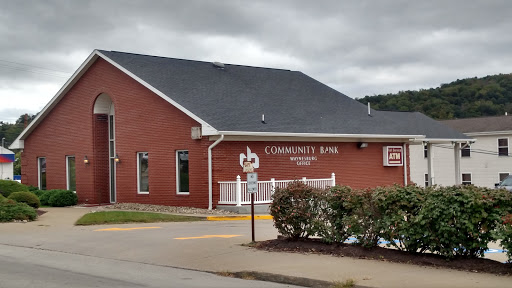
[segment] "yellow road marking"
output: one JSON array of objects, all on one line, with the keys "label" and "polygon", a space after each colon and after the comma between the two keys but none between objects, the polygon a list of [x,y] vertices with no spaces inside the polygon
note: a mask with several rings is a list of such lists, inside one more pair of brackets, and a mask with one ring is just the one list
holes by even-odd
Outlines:
[{"label": "yellow road marking", "polygon": [[242,236],[243,235],[205,235],[201,236],[193,237],[173,238],[179,240],[197,239],[215,238],[230,238]]},{"label": "yellow road marking", "polygon": [[163,228],[161,227],[136,227],[132,228],[110,228],[94,230],[95,231],[128,231],[132,230],[147,229],[154,229]]},{"label": "yellow road marking", "polygon": [[[251,216],[209,216],[208,215],[207,220],[212,221],[223,221],[242,220],[251,220]],[[268,215],[255,215],[255,220],[272,220],[273,218],[272,216]]]}]

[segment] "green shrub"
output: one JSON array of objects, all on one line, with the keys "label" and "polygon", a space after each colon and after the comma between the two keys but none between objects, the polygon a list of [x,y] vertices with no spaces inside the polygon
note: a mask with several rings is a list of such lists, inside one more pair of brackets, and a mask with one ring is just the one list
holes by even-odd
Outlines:
[{"label": "green shrub", "polygon": [[53,192],[49,198],[48,203],[50,206],[55,207],[62,207],[76,205],[78,200],[77,194],[72,191],[66,190],[53,190],[56,192]]},{"label": "green shrub", "polygon": [[29,192],[12,192],[8,198],[9,199],[13,200],[19,203],[25,203],[30,206],[36,209],[40,207],[40,201],[38,197],[33,193]]},{"label": "green shrub", "polygon": [[505,217],[504,218],[503,224],[500,230],[500,234],[501,244],[502,247],[507,250],[508,261],[512,263],[512,214],[510,214]]},{"label": "green shrub", "polygon": [[509,209],[512,201],[510,192],[503,189],[495,189],[481,188],[469,185],[440,187],[427,191],[424,205],[420,211],[417,220],[423,228],[425,249],[429,250],[447,257],[459,256],[476,257],[484,255],[484,251],[488,249],[488,243],[498,239],[495,230],[502,221],[502,218]]},{"label": "green shrub", "polygon": [[321,213],[321,191],[305,184],[301,181],[295,181],[288,184],[287,188],[277,188],[272,196],[273,200],[270,206],[270,213],[273,217],[274,221],[274,225],[277,229],[279,233],[286,237],[296,240],[300,238],[305,238],[316,235],[319,230],[325,225],[324,219],[320,219]]},{"label": "green shrub", "polygon": [[12,192],[16,192],[29,191],[28,187],[16,181],[10,180],[0,180],[0,192],[4,197],[8,197]]},{"label": "green shrub", "polygon": [[393,246],[399,250],[414,252],[424,252],[425,250],[422,240],[424,236],[424,227],[417,221],[418,215],[423,205],[425,190],[415,185],[403,186],[396,185],[392,187],[380,187],[375,189],[375,197],[379,211],[382,216],[381,227],[381,237],[388,242],[387,246]]},{"label": "green shrub", "polygon": [[374,190],[370,189],[365,189],[361,190],[355,190],[347,196],[344,206],[352,212],[345,217],[345,225],[349,226],[348,233],[356,236],[357,240],[356,244],[360,245],[367,248],[376,247],[381,236],[382,219],[382,215],[377,204],[377,201],[374,195]]},{"label": "green shrub", "polygon": [[24,203],[17,203],[12,200],[8,200],[0,203],[0,222],[10,222],[14,220],[23,220],[32,221],[37,218],[37,214],[33,208]]},{"label": "green shrub", "polygon": [[353,212],[345,206],[347,199],[352,192],[352,189],[348,186],[342,186],[336,185],[327,190],[322,193],[325,197],[318,197],[325,203],[321,203],[321,210],[322,214],[318,217],[324,220],[324,225],[320,227],[317,235],[322,238],[323,241],[329,243],[341,243],[348,239],[351,235],[348,231],[348,227],[345,222],[345,217]]},{"label": "green shrub", "polygon": [[48,190],[41,190],[35,189],[37,190],[31,190],[31,192],[37,196],[39,198],[40,198],[42,194],[46,192]]},{"label": "green shrub", "polygon": [[0,203],[6,202],[7,201],[7,197],[6,199],[1,193],[0,196]]},{"label": "green shrub", "polygon": [[42,190],[43,192],[38,195],[38,196],[40,200],[41,205],[48,206],[50,205],[49,202],[50,197],[58,190]]},{"label": "green shrub", "polygon": [[35,186],[29,185],[27,186],[30,192],[35,192],[33,191],[39,190],[39,188]]}]

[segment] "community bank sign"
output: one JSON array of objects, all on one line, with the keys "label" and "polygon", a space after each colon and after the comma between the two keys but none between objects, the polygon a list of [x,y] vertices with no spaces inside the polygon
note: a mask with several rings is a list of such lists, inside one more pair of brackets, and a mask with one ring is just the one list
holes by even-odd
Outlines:
[{"label": "community bank sign", "polygon": [[[265,154],[269,155],[284,156],[284,155],[289,156],[290,161],[295,163],[298,166],[309,166],[313,162],[318,160],[317,155],[330,154],[339,154],[338,146],[315,146],[305,145],[303,146],[266,146],[264,149]],[[251,152],[251,150],[247,145],[247,156],[243,153],[240,154],[240,164],[243,168],[243,161],[251,161],[251,159],[257,159],[257,163],[259,167],[259,158],[255,153]],[[258,168],[255,165],[254,168]]]}]

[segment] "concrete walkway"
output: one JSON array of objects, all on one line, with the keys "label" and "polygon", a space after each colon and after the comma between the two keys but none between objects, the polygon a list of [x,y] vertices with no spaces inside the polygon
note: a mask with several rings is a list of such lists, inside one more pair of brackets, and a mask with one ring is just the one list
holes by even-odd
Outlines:
[{"label": "concrete walkway", "polygon": [[[248,225],[242,221],[201,222],[185,223],[161,223],[149,225],[162,227],[149,232],[125,234],[118,233],[90,232],[99,228],[112,226],[77,227],[72,225],[77,219],[95,208],[43,208],[49,212],[42,215],[38,221],[27,223],[12,223],[0,224],[0,244],[27,247],[113,259],[215,272],[226,271],[256,271],[329,281],[343,281],[353,278],[358,286],[377,287],[512,287],[512,277],[433,268],[371,260],[357,259],[346,257],[333,257],[324,255],[268,252],[260,251],[241,245],[249,242],[247,237],[201,241],[188,241],[171,240],[180,233],[195,231],[227,233]],[[257,240],[272,239],[277,233],[272,227],[272,220],[257,220],[258,231],[267,231],[258,235]],[[135,224],[126,224],[122,227],[135,227]]]}]

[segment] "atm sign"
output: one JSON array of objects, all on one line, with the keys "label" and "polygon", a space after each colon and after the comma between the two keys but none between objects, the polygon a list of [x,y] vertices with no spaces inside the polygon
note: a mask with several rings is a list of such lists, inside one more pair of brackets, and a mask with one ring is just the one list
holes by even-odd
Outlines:
[{"label": "atm sign", "polygon": [[401,146],[384,146],[383,149],[383,165],[386,166],[403,166],[403,147]]}]

